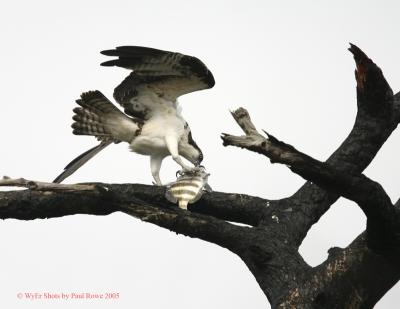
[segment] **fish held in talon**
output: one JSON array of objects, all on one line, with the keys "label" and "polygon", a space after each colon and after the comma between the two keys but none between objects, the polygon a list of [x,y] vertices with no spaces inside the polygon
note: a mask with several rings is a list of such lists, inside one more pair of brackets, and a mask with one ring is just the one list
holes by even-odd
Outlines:
[{"label": "fish held in talon", "polygon": [[205,167],[200,166],[188,171],[181,170],[177,172],[177,180],[167,185],[167,188],[165,196],[170,202],[174,203],[178,203],[179,208],[187,210],[187,205],[193,203],[197,201],[201,198],[204,191],[211,192],[212,190],[208,183],[208,178],[210,174],[206,172]]}]

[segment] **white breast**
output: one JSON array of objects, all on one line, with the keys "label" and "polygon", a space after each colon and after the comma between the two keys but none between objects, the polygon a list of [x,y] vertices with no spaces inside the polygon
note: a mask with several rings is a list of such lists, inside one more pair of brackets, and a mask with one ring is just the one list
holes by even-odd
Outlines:
[{"label": "white breast", "polygon": [[131,142],[130,147],[131,150],[137,153],[145,155],[162,155],[167,156],[169,153],[165,140],[166,134],[173,134],[179,140],[184,132],[185,121],[182,117],[173,112],[155,116],[145,122],[139,135]]}]

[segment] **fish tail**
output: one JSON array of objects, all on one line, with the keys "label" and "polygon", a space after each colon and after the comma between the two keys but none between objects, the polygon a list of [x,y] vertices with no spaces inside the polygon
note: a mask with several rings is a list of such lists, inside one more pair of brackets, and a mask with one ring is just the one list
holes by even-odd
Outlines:
[{"label": "fish tail", "polygon": [[179,205],[178,203],[179,208],[186,210],[187,210],[188,201],[186,200],[181,200],[183,199],[179,200]]}]

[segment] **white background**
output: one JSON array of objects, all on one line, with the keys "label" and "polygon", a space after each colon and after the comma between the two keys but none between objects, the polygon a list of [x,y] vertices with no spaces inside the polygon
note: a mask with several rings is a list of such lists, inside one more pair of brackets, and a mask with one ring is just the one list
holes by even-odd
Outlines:
[{"label": "white background", "polygon": [[[289,196],[305,182],[283,166],[271,165],[265,157],[235,148],[224,148],[219,137],[220,132],[241,133],[228,111],[240,106],[248,108],[256,125],[318,159],[325,160],[341,143],[352,127],[356,111],[356,99],[353,58],[347,50],[349,41],[357,44],[380,66],[395,92],[400,88],[398,29],[400,25],[398,17],[399,5],[394,1],[281,1],[37,1],[3,1],[0,13],[0,71],[1,93],[0,128],[1,137],[0,174],[50,182],[72,158],[96,144],[95,138],[73,136],[70,127],[74,101],[83,91],[99,89],[111,99],[113,90],[129,72],[122,69],[99,67],[100,62],[108,60],[98,52],[121,45],[142,45],[194,55],[206,63],[216,78],[215,88],[181,97],[184,115],[191,126],[194,138],[203,150],[205,157],[204,164],[211,173],[210,182],[214,190],[245,193],[273,199]],[[31,221],[5,220],[0,222],[0,308],[267,308],[267,300],[246,266],[237,256],[215,245],[175,234],[120,213],[103,217],[78,215],[56,219]],[[342,199],[311,229],[300,250],[311,266],[321,263],[327,256],[327,249],[333,246],[347,246],[365,227],[365,217],[355,204]],[[151,183],[148,158],[128,152],[126,145],[118,144],[104,151],[67,181],[72,183],[89,181]],[[400,172],[398,161],[400,137],[395,131],[366,172],[367,175],[381,182],[394,202],[400,197],[395,178]],[[57,293],[88,292],[119,292],[121,298],[116,301],[57,301],[16,299],[19,292]],[[382,299],[376,308],[396,308],[400,286],[396,286]],[[164,163],[161,176],[164,182],[171,181],[178,166],[168,158]]]}]

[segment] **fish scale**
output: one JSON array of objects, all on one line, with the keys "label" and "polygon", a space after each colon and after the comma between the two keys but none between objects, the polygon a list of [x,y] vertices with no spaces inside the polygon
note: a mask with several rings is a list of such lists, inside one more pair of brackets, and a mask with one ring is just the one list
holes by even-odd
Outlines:
[{"label": "fish scale", "polygon": [[180,208],[186,210],[189,203],[194,203],[200,199],[202,195],[205,190],[210,191],[211,190],[208,184],[208,178],[209,174],[205,172],[205,168],[201,167],[198,170],[185,172],[181,173],[181,176],[178,177],[176,181],[167,185],[167,190],[165,195],[168,200],[173,203],[177,203]]}]

